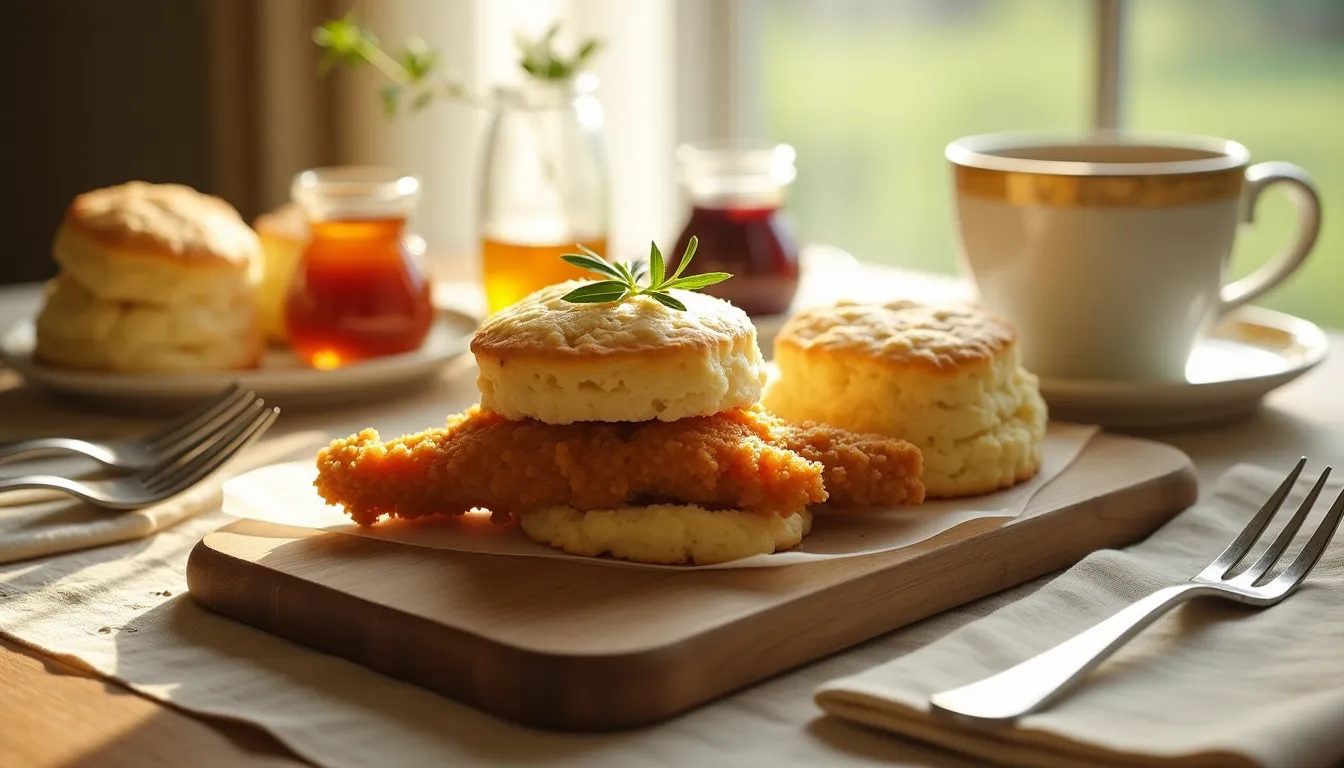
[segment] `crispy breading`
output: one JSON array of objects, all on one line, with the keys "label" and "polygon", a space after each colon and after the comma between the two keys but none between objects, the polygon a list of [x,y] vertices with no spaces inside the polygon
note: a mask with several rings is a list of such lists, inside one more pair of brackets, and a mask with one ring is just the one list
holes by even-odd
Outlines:
[{"label": "crispy breading", "polygon": [[753,410],[755,417],[770,425],[772,432],[771,442],[796,453],[809,460],[819,462],[825,467],[823,479],[828,496],[827,506],[853,508],[876,506],[888,507],[923,503],[926,491],[922,483],[922,454],[917,447],[906,441],[872,433],[857,433],[813,422],[789,423],[757,406]]},{"label": "crispy breading", "polygon": [[317,491],[328,503],[342,505],[358,524],[371,524],[384,515],[407,518],[436,514],[459,514],[478,507],[497,512],[523,512],[564,505],[586,510],[655,503],[688,503],[716,509],[730,508],[786,516],[826,499],[820,464],[770,442],[771,427],[749,412],[737,411],[667,422],[548,424],[534,420],[511,421],[474,407],[442,427],[384,442],[373,429],[336,441],[319,453]]},{"label": "crispy breading", "polygon": [[757,407],[667,422],[548,424],[533,420],[512,421],[475,407],[449,418],[446,426],[384,442],[370,429],[334,442],[319,453],[317,491],[329,504],[341,505],[357,524],[370,525],[383,516],[410,518],[436,514],[459,514],[478,507],[498,513],[526,512],[558,506],[587,510],[654,504],[694,504],[713,509],[738,509],[787,517],[828,498],[843,507],[916,504],[923,500],[920,451],[905,441],[874,435],[858,435],[822,425],[791,425]]}]

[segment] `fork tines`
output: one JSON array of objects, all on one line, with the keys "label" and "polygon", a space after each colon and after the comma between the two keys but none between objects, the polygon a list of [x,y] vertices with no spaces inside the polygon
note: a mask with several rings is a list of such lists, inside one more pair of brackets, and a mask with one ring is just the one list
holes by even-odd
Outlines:
[{"label": "fork tines", "polygon": [[1272,542],[1249,567],[1239,573],[1232,573],[1248,556],[1273,518],[1277,515],[1305,467],[1307,459],[1302,457],[1285,479],[1229,546],[1200,574],[1200,578],[1226,581],[1231,585],[1246,588],[1259,587],[1270,581],[1290,590],[1300,583],[1321,557],[1344,516],[1344,491],[1338,496],[1309,539],[1292,562],[1271,579],[1268,574],[1277,564],[1293,541],[1323,491],[1332,469],[1327,466],[1297,509]]},{"label": "fork tines", "polygon": [[183,490],[211,473],[267,428],[279,413],[279,408],[266,408],[264,400],[254,397],[241,413],[232,414],[225,427],[197,450],[189,453],[150,472],[143,479],[144,486],[150,491],[171,495]]}]

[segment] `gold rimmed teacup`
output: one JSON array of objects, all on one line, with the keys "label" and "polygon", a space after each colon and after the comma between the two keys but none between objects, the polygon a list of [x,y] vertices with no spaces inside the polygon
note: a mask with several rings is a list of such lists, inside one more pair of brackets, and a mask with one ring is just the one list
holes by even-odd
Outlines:
[{"label": "gold rimmed teacup", "polygon": [[[1212,320],[1276,287],[1304,262],[1316,240],[1320,218],[1320,198],[1307,172],[1284,161],[1250,164],[1250,152],[1236,141],[1200,136],[1161,134],[1103,134],[1075,137],[1036,133],[967,136],[948,145],[945,153],[953,168],[962,262],[987,305],[1019,326],[1026,366],[1047,378],[1180,380],[1197,337]],[[1223,285],[1238,224],[1249,220],[1261,191],[1280,182],[1290,192],[1299,211],[1298,233],[1288,247],[1247,278]]]}]

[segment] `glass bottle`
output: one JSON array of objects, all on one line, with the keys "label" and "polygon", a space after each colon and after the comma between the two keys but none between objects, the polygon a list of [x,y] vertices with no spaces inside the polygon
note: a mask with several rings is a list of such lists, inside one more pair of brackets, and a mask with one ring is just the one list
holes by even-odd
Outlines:
[{"label": "glass bottle", "polygon": [[727,300],[753,316],[767,316],[787,312],[799,287],[798,247],[791,223],[783,210],[787,191],[796,174],[794,149],[790,145],[743,141],[719,141],[683,144],[675,151],[680,180],[691,207],[689,218],[672,253],[667,254],[670,270],[678,263],[692,234],[698,238],[698,246],[690,272],[726,271],[735,277],[701,291]]},{"label": "glass bottle", "polygon": [[591,275],[558,259],[560,254],[575,252],[578,243],[604,256],[607,250],[608,182],[602,135],[603,110],[595,95],[596,77],[584,72],[567,82],[529,81],[519,87],[498,89],[484,150],[478,217],[481,240],[482,275],[489,311],[494,312],[549,284]]},{"label": "glass bottle", "polygon": [[292,279],[285,304],[285,327],[292,349],[305,363],[324,370],[366,359],[412,351],[420,347],[430,330],[434,315],[429,278],[412,250],[413,237],[407,234],[407,219],[413,214],[420,192],[420,180],[391,168],[368,166],[347,166],[306,170],[298,174],[291,185],[291,197],[304,211],[310,223],[310,237]]}]

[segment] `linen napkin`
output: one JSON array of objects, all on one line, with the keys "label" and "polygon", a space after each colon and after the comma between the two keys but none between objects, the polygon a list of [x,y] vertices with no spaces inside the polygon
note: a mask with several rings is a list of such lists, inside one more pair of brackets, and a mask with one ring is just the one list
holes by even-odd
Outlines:
[{"label": "linen napkin", "polygon": [[[861,673],[824,684],[814,693],[817,704],[830,715],[891,731],[999,763],[1036,766],[1160,765],[1312,767],[1338,765],[1344,758],[1344,534],[1339,534],[1301,588],[1280,605],[1258,610],[1215,598],[1202,598],[1178,608],[1134,638],[1056,705],[1008,727],[962,727],[928,711],[928,695],[975,681],[1013,665],[1085,629],[1154,590],[1186,580],[1216,557],[1282,480],[1282,473],[1240,464],[1227,472],[1208,497],[1139,544],[1123,551],[1098,551],[1036,592],[907,655]],[[1340,491],[1341,482],[1329,484],[1303,529],[1311,530]],[[1286,519],[1311,486],[1302,478],[1279,516]],[[1306,538],[1301,534],[1287,556],[1293,556]]]},{"label": "linen napkin", "polygon": [[[313,449],[323,438],[313,433],[296,433],[279,440],[255,445],[232,459],[212,476],[183,492],[158,504],[131,511],[108,510],[59,494],[43,491],[14,491],[0,494],[0,563],[8,563],[147,537],[206,511],[219,509],[223,498],[222,485],[225,478],[269,463],[279,456],[291,456],[297,450]],[[5,475],[36,473],[75,476],[70,468],[88,465],[69,461],[6,463]],[[108,476],[108,470],[79,474],[82,480]]]}]

